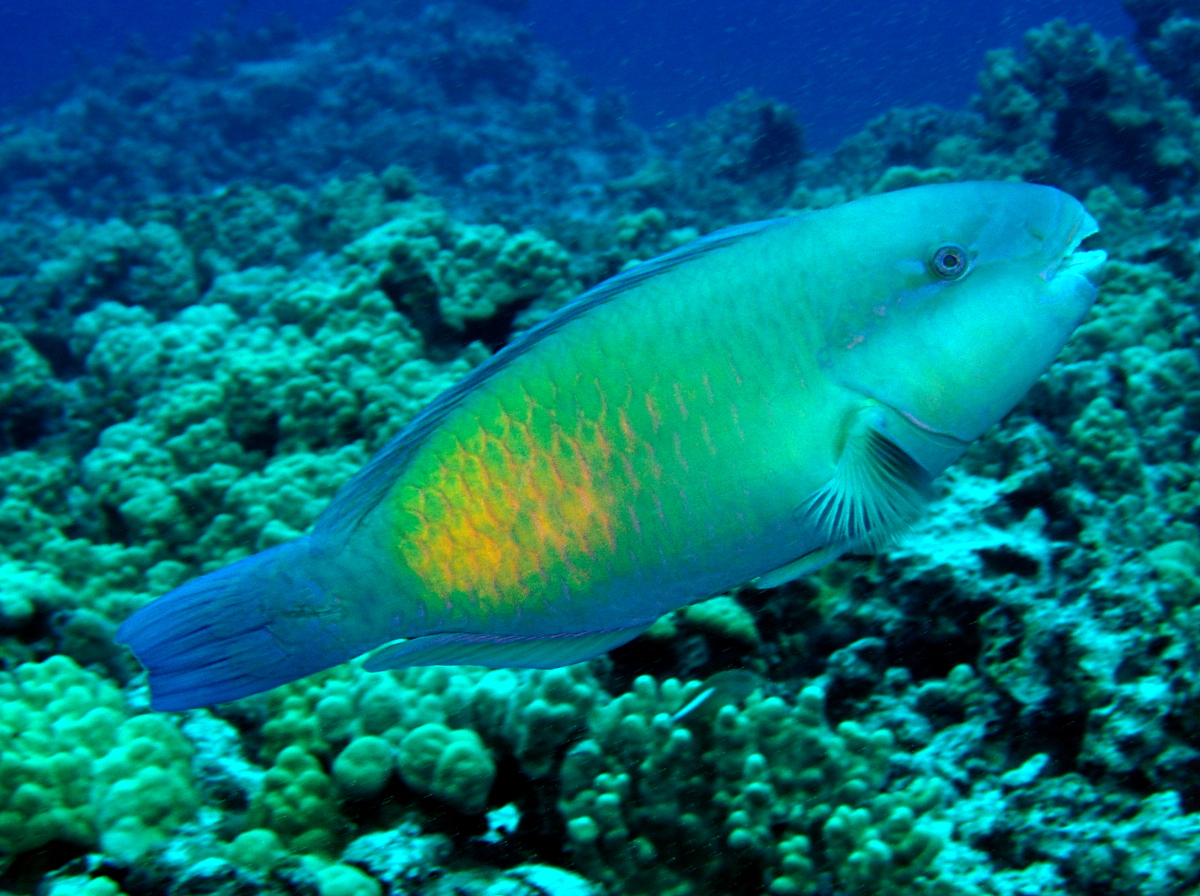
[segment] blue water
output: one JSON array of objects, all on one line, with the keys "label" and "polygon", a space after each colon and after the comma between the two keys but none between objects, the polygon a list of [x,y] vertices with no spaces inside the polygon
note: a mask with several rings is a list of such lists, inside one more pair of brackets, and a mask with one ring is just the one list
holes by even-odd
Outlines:
[{"label": "blue water", "polygon": [[606,2],[533,0],[530,11],[534,30],[598,86],[617,88],[629,97],[635,118],[646,125],[662,124],[684,113],[700,113],[748,88],[795,106],[813,147],[826,148],[893,106],[937,103],[957,108],[970,97],[986,50],[1019,44],[1025,31],[1060,15],[1075,24],[1086,22],[1107,35],[1125,34],[1131,26],[1118,0],[1061,0],[1010,2],[846,0],[753,0],[694,2],[690,0],[610,0]]},{"label": "blue water", "polygon": [[279,3],[214,0],[181,0],[177,2],[156,2],[152,0],[46,0],[40,3],[11,2],[0,4],[0,103],[13,101],[78,70],[81,63],[108,61],[133,45],[161,58],[183,55],[196,31],[217,26],[232,15],[246,28],[262,27],[283,13],[306,34],[316,36],[350,5],[344,0],[289,0]]},{"label": "blue water", "polygon": [[[1086,22],[1108,36],[1128,33],[1131,25],[1118,0],[1052,0],[1009,2],[841,0],[738,0],[605,0],[531,0],[520,17],[597,89],[615,89],[627,97],[635,121],[650,128],[689,114],[699,114],[749,88],[795,106],[813,148],[828,148],[891,106],[936,103],[958,108],[969,99],[986,50],[1019,44],[1025,31],[1060,15],[1073,23]],[[285,2],[201,0],[168,4],[154,0],[51,0],[42,4],[7,3],[0,8],[0,103],[9,102],[70,73],[81,59],[106,61],[132,43],[161,58],[183,54],[197,29],[213,27],[232,14],[247,28],[261,27],[283,13],[306,35],[319,36],[348,5],[344,0],[289,0]]]}]

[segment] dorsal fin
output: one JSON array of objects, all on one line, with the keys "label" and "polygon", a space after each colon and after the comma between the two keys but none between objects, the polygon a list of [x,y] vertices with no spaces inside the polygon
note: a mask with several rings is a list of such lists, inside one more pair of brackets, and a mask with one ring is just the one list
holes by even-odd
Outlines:
[{"label": "dorsal fin", "polygon": [[551,335],[597,306],[607,303],[645,282],[719,249],[791,219],[777,218],[733,226],[715,232],[665,254],[640,264],[601,283],[577,297],[549,318],[522,334],[437,397],[417,415],[355,475],[342,488],[317,521],[314,534],[326,535],[339,534],[348,535],[379,502],[403,473],[412,457],[430,434],[470,392]]}]

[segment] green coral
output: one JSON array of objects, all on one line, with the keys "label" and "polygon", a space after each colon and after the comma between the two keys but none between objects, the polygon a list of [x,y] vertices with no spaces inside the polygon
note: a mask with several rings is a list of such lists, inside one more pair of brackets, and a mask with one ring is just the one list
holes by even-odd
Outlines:
[{"label": "green coral", "polygon": [[[1059,19],[1026,34],[1024,59],[1008,48],[989,52],[980,80],[981,95],[975,103],[987,116],[987,151],[1011,156],[1023,178],[1034,180],[1047,177],[1086,192],[1101,181],[1116,182],[1128,181],[1164,200],[1170,195],[1169,184],[1186,184],[1194,172],[1200,145],[1200,132],[1187,101],[1172,95],[1166,82],[1136,60],[1124,41],[1101,39],[1088,25],[1072,26]],[[1138,152],[1121,151],[1136,145]]]},{"label": "green coral", "polygon": [[192,749],[179,733],[172,720],[162,715],[147,714],[132,717],[117,728],[114,748],[97,760],[93,767],[93,797],[101,846],[107,854],[126,860],[135,858],[171,833],[195,812],[199,801],[193,786],[190,765]]},{"label": "green coral", "polygon": [[351,865],[336,863],[320,870],[316,874],[319,896],[382,896],[383,891],[379,882],[358,868]]},{"label": "green coral", "polygon": [[120,691],[111,682],[81,668],[65,656],[55,656],[41,663],[27,663],[0,675],[0,850],[9,855],[42,847],[56,839],[88,848],[100,847],[117,858],[132,859],[165,838],[191,817],[198,805],[190,768],[191,749],[169,717],[158,715],[130,716]]},{"label": "green coral", "polygon": [[[743,710],[727,705],[716,715],[711,730],[698,733],[673,724],[670,716],[696,694],[701,683],[657,682],[643,675],[630,692],[592,711],[588,737],[569,751],[562,770],[561,804],[575,861],[593,877],[629,892],[705,890],[724,886],[747,868],[755,868],[770,892],[781,894],[816,892],[820,873],[831,873],[842,886],[865,893],[899,893],[933,887],[937,874],[931,865],[950,829],[935,817],[943,792],[935,780],[916,777],[903,786],[888,780],[895,746],[888,730],[867,731],[849,721],[832,730],[824,719],[821,690],[807,687],[793,707],[777,697],[751,696]],[[719,837],[728,849],[713,852],[710,844]]]},{"label": "green coral", "polygon": [[760,639],[753,614],[730,596],[721,596],[690,605],[679,612],[679,616],[694,626],[751,647],[758,646]]},{"label": "green coral", "polygon": [[278,185],[267,188],[247,183],[237,183],[221,188],[201,197],[190,197],[177,208],[165,207],[155,211],[176,226],[194,249],[202,269],[210,275],[248,268],[295,264],[303,254],[311,200],[305,192],[289,185]]},{"label": "green coral", "polygon": [[395,758],[392,745],[386,740],[376,736],[366,735],[355,738],[339,753],[332,766],[333,776],[342,791],[353,797],[360,798],[377,795],[384,787],[394,770]]},{"label": "green coral", "polygon": [[6,324],[0,324],[0,449],[26,448],[61,425],[62,401],[61,389],[52,377],[49,363],[23,337],[17,329]]},{"label": "green coral", "polygon": [[889,167],[871,189],[871,193],[883,193],[901,189],[935,183],[949,183],[962,178],[951,168],[941,166],[927,169],[920,169],[910,165]]},{"label": "green coral", "polygon": [[[286,839],[298,837],[303,824],[289,820],[335,814],[335,802],[379,794],[396,768],[414,792],[434,796],[462,814],[483,812],[497,769],[488,744],[494,744],[516,758],[529,777],[544,777],[555,771],[563,745],[586,729],[587,714],[602,693],[586,666],[522,673],[466,667],[430,667],[367,675],[353,663],[280,688],[266,696],[272,712],[263,727],[262,757],[275,763],[255,818]],[[317,757],[331,762],[333,789]],[[337,836],[320,838],[326,851]],[[313,812],[296,807],[311,804]]]},{"label": "green coral", "polygon": [[652,206],[641,211],[619,216],[614,225],[611,246],[605,246],[598,255],[598,260],[610,271],[626,270],[635,265],[686,244],[698,238],[701,234],[694,227],[672,228],[665,212],[656,207]]},{"label": "green coral", "polygon": [[1135,264],[1115,259],[1107,263],[1104,283],[1094,311],[1079,327],[1063,355],[1063,362],[1070,363],[1086,357],[1095,357],[1107,351],[1121,352],[1133,347],[1143,345],[1155,351],[1161,351],[1171,347],[1173,326],[1179,322],[1179,312],[1188,294],[1188,286],[1158,265]]},{"label": "green coral", "polygon": [[[588,713],[600,698],[599,686],[585,666],[573,666],[560,669],[530,672],[523,675],[518,686],[507,701],[501,731],[503,739],[509,744],[525,773],[534,779],[544,777],[555,769],[561,747],[586,730]],[[486,677],[476,691],[481,691],[487,682]]]},{"label": "green coral", "polygon": [[398,764],[404,781],[417,792],[434,796],[465,814],[477,814],[484,809],[495,775],[495,764],[476,732],[469,729],[452,730],[439,723],[430,722],[410,731],[399,744]]},{"label": "green coral", "polygon": [[558,307],[580,289],[570,273],[568,255],[559,245],[531,230],[510,235],[499,225],[465,225],[450,219],[440,207],[427,202],[414,205],[415,213],[384,224],[346,247],[346,256],[371,270],[384,290],[396,299],[427,339],[436,342],[449,340],[462,333],[471,323],[489,319],[508,306],[524,307],[536,301],[542,314]]},{"label": "green coral", "polygon": [[[524,773],[535,779],[554,772],[561,746],[586,729],[587,714],[600,696],[599,685],[584,665],[544,671],[487,670],[468,667],[429,667],[366,675],[354,663],[278,689],[267,696],[273,711],[263,727],[263,757],[272,758],[288,746],[299,746],[316,756],[333,757],[333,773],[348,795],[383,787],[392,766],[398,767],[410,786],[422,793],[435,794],[462,812],[481,811],[495,769],[483,742],[499,746],[518,760]],[[444,760],[443,755],[452,743],[458,744]]]},{"label": "green coral", "polygon": [[112,219],[102,224],[73,226],[58,237],[64,253],[43,262],[25,286],[25,300],[48,308],[65,308],[77,313],[107,299],[168,312],[178,310],[194,303],[199,295],[199,285],[192,254],[179,232],[168,224],[153,220],[136,226],[119,219]]},{"label": "green coral", "polygon": [[75,602],[75,595],[53,575],[36,569],[27,568],[25,564],[13,562],[2,562],[0,566],[0,631],[8,632],[17,630],[29,623],[38,608],[47,609],[69,607]]},{"label": "green coral", "polygon": [[1100,496],[1115,500],[1131,491],[1140,492],[1144,482],[1144,463],[1135,433],[1125,412],[1114,406],[1107,397],[1098,397],[1087,406],[1068,434],[1073,447],[1072,458],[1082,479]]},{"label": "green coral", "polygon": [[1171,603],[1186,606],[1194,606],[1200,599],[1200,546],[1184,540],[1177,540],[1162,544],[1147,553],[1147,559],[1163,584],[1162,590],[1165,596]]},{"label": "green coral", "polygon": [[270,761],[284,748],[297,745],[313,755],[331,758],[353,741],[363,737],[382,737],[395,749],[410,731],[426,723],[454,724],[467,718],[474,685],[484,676],[484,671],[449,667],[430,667],[367,675],[354,663],[278,688],[268,695],[269,718],[262,727],[262,757]]},{"label": "green coral", "polygon": [[323,855],[333,854],[347,829],[347,824],[339,813],[336,788],[318,761],[299,746],[289,746],[280,752],[264,777],[262,789],[252,802],[249,817],[255,827],[267,829],[277,834],[281,841],[297,852],[311,852]]},{"label": "green coral", "polygon": [[227,855],[230,861],[241,867],[261,872],[268,870],[287,854],[285,847],[277,834],[272,830],[261,828],[252,828],[237,835],[228,845]]}]

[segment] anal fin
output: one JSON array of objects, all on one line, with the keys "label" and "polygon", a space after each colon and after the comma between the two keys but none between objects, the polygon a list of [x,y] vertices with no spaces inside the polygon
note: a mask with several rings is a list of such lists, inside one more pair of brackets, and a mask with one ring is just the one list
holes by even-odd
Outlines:
[{"label": "anal fin", "polygon": [[373,653],[363,665],[367,671],[378,671],[424,665],[478,665],[496,668],[554,668],[585,661],[624,644],[643,632],[649,625],[630,628],[586,633],[574,633],[532,637],[447,633],[423,636],[385,645]]},{"label": "anal fin", "polygon": [[847,549],[845,544],[825,546],[810,552],[783,566],[762,575],[752,581],[752,585],[757,589],[762,590],[778,587],[802,576],[815,571],[840,556]]}]

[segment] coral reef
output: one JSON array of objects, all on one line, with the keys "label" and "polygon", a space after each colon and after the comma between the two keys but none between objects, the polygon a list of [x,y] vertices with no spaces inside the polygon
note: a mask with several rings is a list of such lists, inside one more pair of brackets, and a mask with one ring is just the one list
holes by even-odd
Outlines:
[{"label": "coral reef", "polygon": [[1124,6],[1136,23],[1135,42],[1154,68],[1194,105],[1200,105],[1200,7],[1188,0],[1124,0]]},{"label": "coral reef", "polygon": [[0,673],[0,806],[0,853],[11,855],[38,849],[58,840],[86,848],[99,848],[117,859],[132,860],[171,834],[196,811],[198,804],[190,767],[191,748],[171,718],[160,715],[130,715],[120,690],[110,681],[81,668],[64,656],[53,656],[41,663],[24,663],[10,673]]},{"label": "coral reef", "polygon": [[[970,110],[890,110],[829,155],[809,156],[793,112],[749,93],[703,117],[647,135],[624,120],[619,98],[588,95],[509,15],[513,3],[417,3],[367,1],[321,41],[278,32],[207,34],[177,63],[129,58],[10,117],[0,148],[0,580],[0,889],[53,896],[262,893],[314,896],[590,896],[597,893],[1149,894],[1183,896],[1200,886],[1200,689],[1200,473],[1200,138],[1195,3],[1129,0],[1146,66],[1122,43],[1059,21],[1030,33],[1024,48],[989,54]],[[939,483],[932,514],[899,542],[773,590],[722,595],[665,617],[643,637],[591,663],[547,672],[440,667],[367,674],[355,662],[233,704],[177,716],[148,713],[144,679],[112,634],[129,612],[192,576],[303,533],[339,486],[438,392],[588,285],[719,226],[916,184],[972,178],[1018,178],[1056,184],[1086,199],[1113,259],[1098,304],[1047,377]],[[685,708],[731,670],[744,678],[705,708]]]},{"label": "coral reef", "polygon": [[1106,42],[1085,25],[1073,28],[1060,20],[1028,35],[1025,59],[1019,60],[1010,50],[990,53],[988,66],[981,78],[982,92],[979,105],[987,117],[986,142],[987,149],[1014,157],[1024,178],[1053,180],[1081,193],[1102,183],[1133,187],[1147,193],[1151,202],[1157,203],[1194,186],[1200,171],[1197,161],[1200,144],[1195,117],[1187,100],[1171,95],[1167,83],[1137,62],[1121,41]]},{"label": "coral reef", "polygon": [[381,170],[400,157],[426,182],[442,185],[464,204],[494,217],[521,202],[564,208],[590,205],[572,186],[624,173],[623,157],[639,152],[643,138],[612,101],[583,93],[563,64],[512,18],[484,3],[450,2],[425,5],[397,0],[361,4],[329,38],[306,42],[283,30],[241,34],[223,30],[198,36],[188,56],[167,67],[130,53],[109,69],[90,72],[86,81],[25,117],[19,129],[0,137],[0,190],[10,201],[43,203],[67,211],[106,215],[116,202],[159,194],[199,194],[243,177],[311,187],[333,176]]},{"label": "coral reef", "polygon": [[756,876],[771,894],[815,893],[824,877],[855,893],[936,892],[932,865],[948,827],[928,814],[940,803],[941,787],[937,779],[891,777],[893,735],[883,727],[869,733],[849,720],[831,731],[823,714],[823,693],[818,687],[805,688],[791,705],[779,697],[751,698],[742,711],[727,705],[713,719],[710,730],[693,731],[672,723],[672,718],[699,689],[698,681],[684,687],[674,678],[660,686],[647,675],[637,679],[632,690],[595,711],[586,738],[571,748],[563,763],[560,799],[573,859],[586,873],[622,892],[711,892],[746,885]]}]

